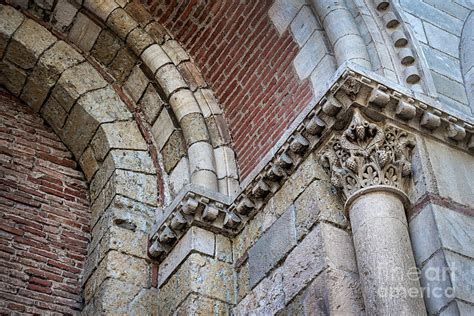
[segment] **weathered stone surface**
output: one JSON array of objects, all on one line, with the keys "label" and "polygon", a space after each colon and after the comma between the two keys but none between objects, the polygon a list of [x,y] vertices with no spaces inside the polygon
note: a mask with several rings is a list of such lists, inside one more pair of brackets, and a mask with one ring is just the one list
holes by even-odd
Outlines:
[{"label": "weathered stone surface", "polygon": [[215,159],[216,163],[216,171],[218,179],[221,179],[225,177],[230,177],[238,180],[238,169],[236,164],[233,150],[227,146],[222,146],[215,149],[214,150]]},{"label": "weathered stone surface", "polygon": [[155,288],[150,288],[148,289],[142,289],[141,291],[133,300],[129,305],[128,312],[133,315],[143,315],[158,316],[160,308],[158,304],[159,291]]},{"label": "weathered stone surface", "polygon": [[74,3],[67,0],[58,0],[53,13],[54,27],[60,31],[65,31],[72,23],[77,13],[78,9],[74,4]]},{"label": "weathered stone surface", "polygon": [[101,31],[103,29],[83,13],[79,13],[76,18],[74,23],[68,35],[68,39],[74,43],[82,50],[86,52],[90,51],[98,37],[98,36]]},{"label": "weathered stone surface", "polygon": [[186,52],[177,41],[173,40],[167,40],[162,46],[163,49],[170,58],[175,65],[179,65],[182,62],[190,59],[187,53]]},{"label": "weathered stone surface", "polygon": [[26,72],[18,67],[7,61],[0,61],[0,84],[4,85],[13,95],[18,96],[21,92],[24,85],[27,77]]},{"label": "weathered stone surface", "polygon": [[148,47],[155,43],[148,33],[141,28],[137,28],[130,32],[130,33],[127,38],[127,43],[129,46],[137,56],[140,56],[143,51]]},{"label": "weathered stone surface", "polygon": [[33,67],[42,53],[56,41],[56,38],[44,27],[30,19],[25,19],[24,21],[14,34],[7,50],[5,57],[13,63],[24,69],[29,69]]},{"label": "weathered stone surface", "polygon": [[135,66],[130,75],[125,83],[124,88],[129,94],[134,102],[137,103],[147,86],[149,82],[148,78],[146,76],[140,68],[139,66]]},{"label": "weathered stone surface", "polygon": [[167,64],[158,69],[156,72],[155,78],[163,91],[164,94],[168,97],[179,88],[183,88],[187,87],[185,82],[181,75],[178,71],[175,65],[171,64]]},{"label": "weathered stone surface", "polygon": [[[331,222],[341,227],[347,226],[347,218],[344,216],[342,203],[336,193],[331,188],[330,181],[315,179],[295,201],[295,206],[296,226],[298,239],[300,239],[309,232],[313,225],[317,222]],[[320,168],[320,166],[314,166],[314,168]]]},{"label": "weathered stone surface", "polygon": [[109,66],[109,70],[111,74],[119,83],[123,83],[126,80],[137,61],[132,51],[126,47],[120,49],[110,65]]},{"label": "weathered stone surface", "polygon": [[208,299],[210,298],[200,296],[192,293],[186,299],[177,309],[174,313],[177,315],[207,315],[212,312],[217,315],[231,315],[231,305],[218,300]]},{"label": "weathered stone surface", "polygon": [[190,170],[191,174],[204,170],[211,171],[214,175],[215,180],[217,180],[214,171],[214,162],[213,151],[211,145],[205,142],[199,142],[195,143],[188,148],[188,157],[190,161]]},{"label": "weathered stone surface", "polygon": [[199,113],[192,113],[185,116],[181,119],[180,124],[184,134],[185,140],[188,146],[201,141],[209,141],[209,137],[208,133],[203,116]]},{"label": "weathered stone surface", "polygon": [[183,89],[178,91],[172,95],[169,101],[171,108],[172,108],[177,120],[180,121],[187,115],[192,113],[197,114],[195,113],[200,113],[200,109],[194,97],[192,92],[188,89]]},{"label": "weathered stone surface", "polygon": [[169,183],[172,195],[175,196],[186,184],[190,183],[190,179],[189,162],[187,157],[183,157],[176,166],[173,170],[169,176]]},{"label": "weathered stone surface", "polygon": [[96,174],[90,184],[91,199],[94,201],[107,181],[113,173],[115,169],[120,169],[132,171],[149,174],[154,174],[156,173],[149,153],[145,151],[138,151],[115,149],[111,150],[102,164],[100,169]]},{"label": "weathered stone surface", "polygon": [[100,127],[91,143],[93,149],[97,159],[102,162],[111,148],[119,149],[140,150],[147,150],[147,145],[137,126],[136,122],[132,121],[125,121],[123,122],[118,122],[103,124]]},{"label": "weathered stone surface", "polygon": [[169,57],[164,51],[161,47],[160,45],[156,44],[149,47],[142,53],[141,57],[146,66],[149,68],[152,73],[154,73],[160,68],[166,64],[171,63],[171,61]]},{"label": "weathered stone surface", "polygon": [[182,75],[185,81],[189,87],[191,91],[195,91],[199,88],[203,88],[207,86],[206,82],[202,74],[197,67],[193,62],[183,62],[177,66],[179,71]]},{"label": "weathered stone surface", "polygon": [[187,153],[184,140],[181,133],[178,131],[174,131],[164,146],[161,152],[163,159],[164,166],[167,173],[169,173],[186,154]]},{"label": "weathered stone surface", "polygon": [[160,45],[164,43],[167,39],[171,38],[170,34],[168,34],[168,31],[158,22],[152,22],[147,25],[145,29],[152,38]]},{"label": "weathered stone surface", "polygon": [[68,44],[63,41],[57,41],[53,46],[43,53],[32,73],[28,79],[24,90],[20,98],[27,103],[37,112],[41,107],[46,98],[49,91],[56,83],[62,72],[71,67],[85,60],[82,56]]},{"label": "weathered stone surface", "polygon": [[144,27],[149,23],[152,18],[152,16],[150,12],[143,6],[140,3],[130,2],[126,5],[125,9],[129,15],[143,27]]},{"label": "weathered stone surface", "polygon": [[177,129],[174,124],[170,116],[168,108],[163,108],[158,117],[154,123],[151,131],[154,138],[156,142],[158,149],[161,150],[172,134]]},{"label": "weathered stone surface", "polygon": [[273,23],[281,35],[287,28],[292,20],[293,20],[304,3],[303,1],[291,0],[290,1],[286,0],[276,0],[273,4],[268,13]]},{"label": "weathered stone surface", "polygon": [[232,243],[231,239],[222,235],[218,234],[215,235],[216,239],[216,243],[215,254],[216,259],[226,262],[231,263],[233,263]]},{"label": "weathered stone surface", "polygon": [[253,288],[266,274],[279,261],[296,245],[296,234],[295,227],[294,208],[291,207],[276,221],[248,251],[249,263],[249,267],[250,287]]},{"label": "weathered stone surface", "polygon": [[86,284],[84,291],[85,298],[88,302],[92,295],[97,292],[97,290],[102,283],[107,279],[116,279],[135,286],[140,287],[146,286],[149,282],[150,266],[146,260],[123,254],[113,250],[108,252],[106,256],[102,260],[99,265]]},{"label": "weathered stone surface", "polygon": [[279,311],[277,315],[309,315],[313,314],[322,315],[360,315],[364,314],[364,305],[357,274],[350,272],[327,268],[300,294],[294,298],[292,302],[283,309]]},{"label": "weathered stone surface", "polygon": [[297,72],[299,76],[302,80],[310,76],[311,73],[316,67],[322,59],[327,52],[326,47],[324,40],[324,31],[315,31],[310,37],[304,45],[294,60],[294,65]]},{"label": "weathered stone surface", "polygon": [[41,111],[43,117],[51,126],[57,134],[59,134],[66,120],[68,114],[55,98],[51,96],[43,107]]},{"label": "weathered stone surface", "polygon": [[474,205],[474,182],[474,161],[471,156],[460,151],[454,150],[447,146],[426,138],[426,147],[434,174],[430,174],[430,178],[436,182],[440,195],[447,197],[459,203],[466,205]]},{"label": "weathered stone surface", "polygon": [[223,113],[223,112],[218,103],[211,89],[199,89],[193,93],[201,109],[201,111],[204,117],[207,118],[212,115],[218,115]]},{"label": "weathered stone surface", "polygon": [[144,93],[141,99],[138,104],[138,105],[142,110],[148,123],[151,125],[153,125],[158,115],[161,111],[164,105],[164,101],[161,98],[156,90],[152,84],[149,84]]},{"label": "weathered stone surface", "polygon": [[107,20],[107,24],[122,40],[126,39],[128,34],[135,28],[139,25],[137,23],[124,9],[115,9],[110,15]]},{"label": "weathered stone surface", "polygon": [[162,287],[168,279],[190,253],[199,253],[213,257],[216,245],[215,236],[213,233],[198,227],[191,227],[186,233],[185,235],[167,256],[165,260],[159,265],[158,286]]},{"label": "weathered stone surface", "polygon": [[87,147],[80,159],[79,162],[84,173],[87,179],[90,181],[93,176],[98,169],[99,169],[99,165],[91,148],[92,147]]},{"label": "weathered stone surface", "polygon": [[2,22],[0,25],[0,58],[3,56],[9,40],[13,34],[21,24],[23,21],[24,17],[21,13],[9,6],[1,5],[0,8],[0,19]]},{"label": "weathered stone surface", "polygon": [[314,14],[309,6],[304,6],[298,13],[295,18],[290,25],[293,36],[301,48],[310,36],[315,30],[321,28]]},{"label": "weathered stone surface", "polygon": [[102,30],[98,37],[96,42],[91,51],[91,54],[99,61],[103,64],[106,65],[110,64],[120,48],[122,47],[120,40],[118,37],[108,30]]},{"label": "weathered stone surface", "polygon": [[232,140],[228,129],[227,128],[227,123],[223,115],[213,115],[205,119],[210,139],[211,143],[214,148],[221,146],[230,144]]},{"label": "weathered stone surface", "polygon": [[76,99],[77,99],[83,94],[89,91],[105,87],[107,83],[93,67],[89,63],[85,62],[68,69],[63,72],[59,80],[51,93],[67,112],[69,112]]},{"label": "weathered stone surface", "polygon": [[128,307],[134,298],[140,291],[142,287],[137,286],[115,279],[106,279],[102,284],[94,297],[92,302],[90,302],[88,309],[83,313],[87,315],[110,314],[126,314],[128,311]]},{"label": "weathered stone surface", "polygon": [[226,302],[232,302],[234,298],[233,266],[229,264],[207,257],[201,255],[193,252],[185,261],[178,270],[160,290],[160,301],[161,311],[165,314],[175,311],[177,307],[190,293],[194,293]]}]

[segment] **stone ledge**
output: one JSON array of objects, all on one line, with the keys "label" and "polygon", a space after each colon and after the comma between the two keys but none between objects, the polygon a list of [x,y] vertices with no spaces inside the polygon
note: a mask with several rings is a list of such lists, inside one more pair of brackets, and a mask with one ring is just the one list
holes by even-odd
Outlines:
[{"label": "stone ledge", "polygon": [[289,176],[293,174],[312,151],[316,150],[334,133],[346,126],[351,118],[353,108],[358,108],[374,121],[386,121],[409,130],[414,133],[423,134],[470,154],[474,154],[474,118],[455,113],[448,113],[440,110],[437,101],[401,86],[350,62],[340,67],[315,104],[311,104],[300,114],[280,140],[242,184],[242,190],[233,201],[222,195],[197,186],[186,186],[177,196],[152,231],[150,252],[151,256],[162,260],[191,226],[199,226],[224,235],[235,236],[254,215],[265,206],[269,199],[278,191]]}]

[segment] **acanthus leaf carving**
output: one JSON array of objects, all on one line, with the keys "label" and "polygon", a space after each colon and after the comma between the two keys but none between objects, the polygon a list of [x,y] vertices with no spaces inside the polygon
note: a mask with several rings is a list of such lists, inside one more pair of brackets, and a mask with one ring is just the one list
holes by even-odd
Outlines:
[{"label": "acanthus leaf carving", "polygon": [[355,109],[351,123],[340,135],[336,135],[329,141],[320,158],[323,166],[331,177],[331,184],[342,193],[344,199],[347,199],[358,191],[362,189],[378,185],[390,186],[406,192],[411,171],[411,154],[415,144],[413,139],[407,132],[390,125],[383,126],[368,121],[362,114],[359,109]]}]

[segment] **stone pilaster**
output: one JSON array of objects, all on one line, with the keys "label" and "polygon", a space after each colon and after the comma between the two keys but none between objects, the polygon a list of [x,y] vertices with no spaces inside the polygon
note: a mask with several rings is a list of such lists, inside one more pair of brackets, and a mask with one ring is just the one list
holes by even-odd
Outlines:
[{"label": "stone pilaster", "polygon": [[321,155],[321,162],[330,174],[332,184],[342,195],[351,222],[356,255],[366,309],[368,315],[379,314],[421,315],[426,314],[407,227],[405,208],[409,201],[405,192],[410,182],[411,168],[411,152],[415,144],[410,135],[404,131],[389,125],[381,125],[368,121],[356,107],[350,125],[340,134],[333,135]]}]

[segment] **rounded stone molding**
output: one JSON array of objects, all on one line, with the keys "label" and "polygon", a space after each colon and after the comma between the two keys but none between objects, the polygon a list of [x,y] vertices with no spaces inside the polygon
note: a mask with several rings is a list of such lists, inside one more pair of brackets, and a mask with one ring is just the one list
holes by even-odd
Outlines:
[{"label": "rounded stone molding", "polygon": [[392,186],[384,185],[376,185],[361,189],[352,194],[345,202],[344,207],[345,214],[348,215],[351,208],[354,202],[360,197],[367,194],[374,192],[384,192],[388,194],[392,194],[398,197],[401,201],[403,205],[406,209],[410,207],[410,201],[406,193],[399,189]]}]

